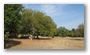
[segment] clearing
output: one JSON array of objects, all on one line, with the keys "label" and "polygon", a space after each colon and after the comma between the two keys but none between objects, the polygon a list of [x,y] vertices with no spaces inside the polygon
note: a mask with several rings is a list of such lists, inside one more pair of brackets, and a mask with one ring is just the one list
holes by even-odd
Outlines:
[{"label": "clearing", "polygon": [[84,38],[78,38],[64,37],[65,38],[60,37],[50,38],[46,38],[42,37],[44,38],[29,40],[31,39],[10,39],[14,41],[13,44],[14,44],[15,40],[17,43],[17,41],[21,43],[19,44],[18,44],[7,49],[84,49]]}]

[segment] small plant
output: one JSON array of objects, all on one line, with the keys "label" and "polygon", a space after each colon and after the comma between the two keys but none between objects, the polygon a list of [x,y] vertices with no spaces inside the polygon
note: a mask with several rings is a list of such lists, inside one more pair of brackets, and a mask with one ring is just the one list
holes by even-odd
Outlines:
[{"label": "small plant", "polygon": [[6,32],[5,35],[4,39],[7,40],[8,40],[9,34],[9,32]]}]

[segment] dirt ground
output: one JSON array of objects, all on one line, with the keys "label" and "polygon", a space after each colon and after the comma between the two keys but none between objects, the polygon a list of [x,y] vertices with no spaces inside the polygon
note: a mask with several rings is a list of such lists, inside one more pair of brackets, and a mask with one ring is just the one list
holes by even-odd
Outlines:
[{"label": "dirt ground", "polygon": [[67,37],[63,38],[59,37],[54,37],[56,38],[44,38],[29,40],[31,39],[11,39],[15,41],[20,41],[21,43],[21,44],[13,46],[14,47],[8,48],[11,49],[84,49],[84,38],[73,38]]}]

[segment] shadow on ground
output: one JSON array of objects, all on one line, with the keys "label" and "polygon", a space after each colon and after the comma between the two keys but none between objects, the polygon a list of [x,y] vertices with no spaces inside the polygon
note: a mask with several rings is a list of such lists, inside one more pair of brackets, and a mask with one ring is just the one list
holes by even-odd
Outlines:
[{"label": "shadow on ground", "polygon": [[21,38],[16,38],[19,39],[30,39],[27,37],[19,37]]},{"label": "shadow on ground", "polygon": [[4,40],[4,49],[7,49],[17,45],[21,44],[21,41],[9,40]]},{"label": "shadow on ground", "polygon": [[53,38],[35,38],[32,40],[51,40]]}]

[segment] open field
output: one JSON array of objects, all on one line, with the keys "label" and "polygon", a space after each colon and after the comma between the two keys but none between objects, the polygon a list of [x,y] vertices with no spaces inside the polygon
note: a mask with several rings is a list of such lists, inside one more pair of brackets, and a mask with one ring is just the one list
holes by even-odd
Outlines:
[{"label": "open field", "polygon": [[17,41],[21,43],[14,46],[9,48],[10,49],[84,49],[84,38],[74,38],[66,37],[64,38],[60,37],[57,37],[53,38],[43,38],[31,40],[29,39],[12,39],[12,40],[17,42]]}]

